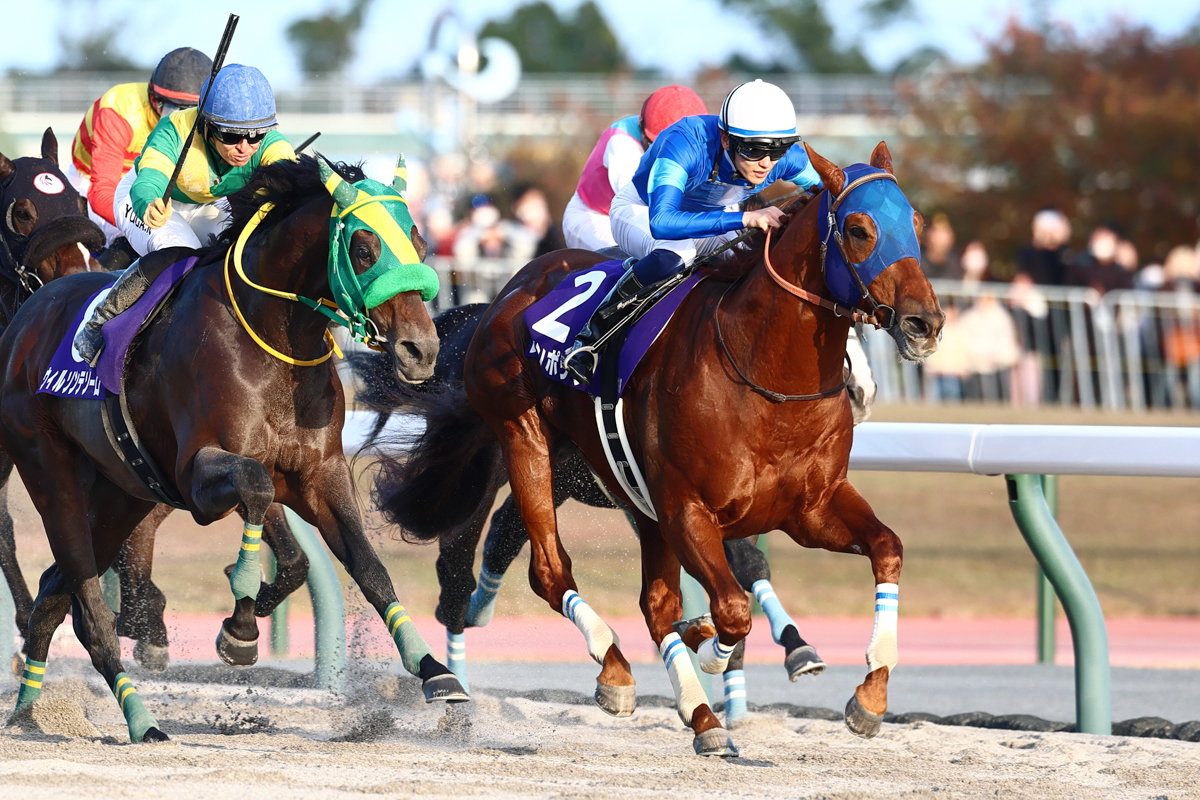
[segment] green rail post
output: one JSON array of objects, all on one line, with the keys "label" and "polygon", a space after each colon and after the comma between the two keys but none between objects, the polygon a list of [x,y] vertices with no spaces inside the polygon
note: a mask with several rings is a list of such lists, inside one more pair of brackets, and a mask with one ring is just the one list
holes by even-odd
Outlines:
[{"label": "green rail post", "polygon": [[120,609],[120,579],[112,567],[101,575],[101,585],[104,598],[111,609],[115,613],[119,613]]},{"label": "green rail post", "polygon": [[[289,601],[285,598],[276,607],[271,614],[270,652],[273,656],[286,656],[290,647],[288,625],[288,611]],[[275,582],[278,572],[278,566],[273,552],[267,547],[263,552],[264,569],[269,581]]]},{"label": "green rail post", "polygon": [[341,586],[331,559],[318,532],[290,509],[284,507],[285,516],[293,534],[309,560],[309,570],[307,584],[312,599],[315,629],[315,647],[314,684],[316,688],[340,691],[344,688],[346,676],[346,641],[344,604]]},{"label": "green rail post", "polygon": [[[1056,655],[1056,622],[1057,600],[1053,587],[1041,566],[1036,567],[1037,595],[1038,641],[1038,662],[1044,664],[1054,664]],[[1041,478],[1047,505],[1052,516],[1058,518],[1058,480],[1056,475],[1046,475]]]},{"label": "green rail post", "polygon": [[1112,728],[1109,654],[1107,634],[1103,613],[1092,585],[1052,515],[1038,475],[1006,475],[1006,483],[1011,511],[1023,536],[1054,588],[1063,605],[1070,627],[1075,660],[1075,675],[1077,730],[1083,733],[1110,735]]},{"label": "green rail post", "polygon": [[[684,619],[693,619],[708,613],[708,603],[706,594],[700,584],[689,574],[681,568],[680,575],[680,584],[682,599]],[[687,651],[700,684],[706,695],[710,709],[713,705],[713,697],[712,676],[704,672],[700,668],[698,657],[689,647]]]}]

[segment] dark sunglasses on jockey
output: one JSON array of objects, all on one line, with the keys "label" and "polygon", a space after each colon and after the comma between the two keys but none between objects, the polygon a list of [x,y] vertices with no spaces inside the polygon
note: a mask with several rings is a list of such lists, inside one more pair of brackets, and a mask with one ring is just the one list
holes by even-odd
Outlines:
[{"label": "dark sunglasses on jockey", "polygon": [[227,146],[235,146],[245,139],[249,145],[254,146],[259,144],[267,134],[267,131],[257,131],[250,133],[246,133],[237,131],[214,129],[213,134],[218,141]]},{"label": "dark sunglasses on jockey", "polygon": [[800,140],[799,136],[748,139],[730,135],[730,147],[738,154],[750,161],[758,161],[766,157],[774,161],[782,160],[792,146]]}]

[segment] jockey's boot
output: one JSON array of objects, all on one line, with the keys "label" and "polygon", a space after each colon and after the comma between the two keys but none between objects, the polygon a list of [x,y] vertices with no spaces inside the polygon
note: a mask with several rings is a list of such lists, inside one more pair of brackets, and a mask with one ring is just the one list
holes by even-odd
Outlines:
[{"label": "jockey's boot", "polygon": [[102,334],[102,328],[104,324],[131,306],[144,294],[151,284],[151,280],[143,274],[140,260],[135,262],[123,272],[102,302],[97,306],[92,315],[80,329],[73,342],[75,350],[90,366],[95,367],[105,343]]},{"label": "jockey's boot", "polygon": [[595,345],[602,337],[613,329],[624,317],[618,312],[620,303],[643,288],[632,269],[628,269],[595,311],[587,324],[578,334],[573,346],[564,359],[564,367],[571,376],[585,386],[590,385],[601,351]]}]

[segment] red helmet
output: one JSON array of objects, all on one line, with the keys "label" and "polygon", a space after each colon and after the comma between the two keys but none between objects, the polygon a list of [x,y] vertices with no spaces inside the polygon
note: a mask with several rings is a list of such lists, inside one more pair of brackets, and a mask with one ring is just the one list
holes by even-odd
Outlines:
[{"label": "red helmet", "polygon": [[652,143],[663,130],[686,116],[707,114],[707,109],[702,99],[691,88],[675,85],[659,88],[646,99],[639,116],[639,123],[645,138]]}]

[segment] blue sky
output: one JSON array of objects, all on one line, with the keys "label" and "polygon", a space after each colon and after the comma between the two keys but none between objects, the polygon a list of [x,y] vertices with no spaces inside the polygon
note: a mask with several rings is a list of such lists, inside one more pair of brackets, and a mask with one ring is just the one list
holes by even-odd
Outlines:
[{"label": "blue sky", "polygon": [[[296,61],[283,33],[288,23],[295,18],[346,5],[346,0],[259,0],[253,3],[152,3],[141,0],[0,0],[0,18],[5,20],[6,35],[0,53],[0,71],[14,68],[44,71],[59,60],[58,30],[82,31],[85,25],[125,23],[115,45],[137,60],[152,64],[161,54],[181,45],[193,45],[212,54],[230,9],[242,15],[229,59],[259,66],[277,86],[300,81]],[[777,45],[761,36],[754,24],[710,0],[596,0],[637,65],[657,67],[684,78],[703,65],[720,63],[733,52],[770,57],[777,52]],[[924,44],[935,45],[963,64],[980,59],[983,40],[994,37],[1011,15],[1030,20],[1030,0],[915,0],[917,17],[881,31],[870,31],[860,9],[865,0],[840,0],[826,5],[847,9],[834,20],[840,39],[861,42],[870,61],[883,69]],[[366,83],[405,71],[422,52],[434,14],[451,6],[467,24],[479,26],[488,19],[505,15],[519,3],[508,0],[460,0],[452,3],[406,0],[376,0],[369,14],[349,76]],[[1119,0],[1040,0],[1052,19],[1065,21],[1086,34],[1106,25],[1114,16],[1150,26],[1165,36],[1179,33],[1200,17],[1200,2],[1133,3]],[[561,11],[575,8],[579,0],[548,0]]]}]

